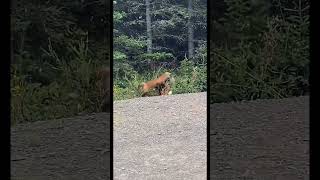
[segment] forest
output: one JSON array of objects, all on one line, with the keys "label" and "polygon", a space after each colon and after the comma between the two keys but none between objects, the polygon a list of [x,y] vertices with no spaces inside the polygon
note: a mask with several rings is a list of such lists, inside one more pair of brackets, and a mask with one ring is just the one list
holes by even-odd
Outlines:
[{"label": "forest", "polygon": [[[101,112],[99,105],[101,101],[95,83],[95,72],[98,67],[113,65],[113,87],[114,101],[138,97],[137,88],[139,83],[152,79],[165,71],[171,71],[176,80],[173,90],[173,94],[209,91],[210,102],[215,103],[259,99],[282,98],[309,94],[309,7],[309,0],[221,0],[211,1],[207,11],[207,0],[167,0],[163,1],[147,0],[113,1],[113,13],[109,1],[101,0],[66,1],[13,0],[11,7],[11,124],[24,122],[71,117],[82,113]],[[211,31],[207,50],[207,29]],[[211,62],[207,65],[207,52]],[[207,83],[207,72],[210,76]]]},{"label": "forest", "polygon": [[114,1],[114,7],[113,22],[114,26],[113,33],[113,62],[114,96],[115,100],[121,100],[140,96],[137,90],[139,84],[155,78],[165,71],[171,72],[175,79],[175,83],[173,87],[173,94],[200,92],[207,91],[207,0],[176,0],[156,1],[147,0],[143,1],[139,0],[132,0],[128,1],[122,0]]},{"label": "forest", "polygon": [[[81,114],[101,111],[100,105],[101,101],[95,83],[95,72],[100,67],[113,65],[113,84],[114,100],[120,100],[138,97],[137,89],[139,84],[152,79],[165,71],[169,71],[174,75],[176,82],[172,94],[206,91],[207,87],[207,20],[207,4],[206,0],[186,1],[180,1],[169,0],[165,1],[137,0],[126,1],[122,0],[113,1],[113,12],[110,12],[110,2],[102,0],[94,1],[62,1],[14,0],[12,4],[11,19],[11,102],[11,118],[12,124],[29,121],[34,121],[69,117]],[[110,45],[113,41],[113,52],[110,54]]]},{"label": "forest", "polygon": [[289,1],[283,0],[217,0],[210,2],[210,52],[210,96],[210,102],[214,103],[247,100],[261,99],[282,98],[305,95],[309,94],[309,65],[310,61],[309,48],[309,16],[310,2],[307,0],[293,0]]},{"label": "forest", "polygon": [[110,66],[110,20],[112,16],[109,4],[104,0],[89,1],[59,0],[46,1],[38,0],[13,0],[11,6],[11,125],[22,122],[54,119],[74,116],[80,113],[101,112],[99,105],[101,101],[98,95],[95,84],[95,75],[96,69],[102,66]]}]

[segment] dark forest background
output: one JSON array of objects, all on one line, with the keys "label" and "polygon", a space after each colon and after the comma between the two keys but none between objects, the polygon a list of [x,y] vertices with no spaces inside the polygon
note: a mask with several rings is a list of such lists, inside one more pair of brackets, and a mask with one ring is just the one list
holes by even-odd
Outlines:
[{"label": "dark forest background", "polygon": [[[149,0],[113,1],[114,11],[112,16],[109,9],[110,1],[101,0],[95,1],[90,0],[76,1],[70,0],[64,1],[16,0],[12,2],[11,27],[12,36],[11,91],[11,114],[12,124],[28,121],[34,121],[74,116],[80,113],[100,112],[99,106],[101,102],[95,82],[95,73],[97,68],[110,65],[111,54],[113,53],[114,99],[118,100],[138,97],[138,84],[152,79],[166,71],[170,71],[175,76],[176,82],[173,94],[206,91],[207,69],[206,29],[207,23],[207,0],[185,1],[181,0],[153,1]],[[113,17],[114,51],[110,54],[110,21]]]},{"label": "dark forest background", "polygon": [[101,102],[95,84],[95,73],[97,68],[110,65],[110,35],[109,31],[111,15],[109,5],[105,0],[87,1],[63,0],[42,1],[44,0],[13,0],[11,7],[11,116],[12,124],[28,121],[33,121],[51,119],[74,116],[80,113],[97,112],[101,111],[98,106]]},{"label": "dark forest background", "polygon": [[[146,0],[114,1],[114,13],[110,12],[109,1],[101,0],[93,1],[55,0],[51,1],[29,0],[13,0],[11,11],[11,118],[12,124],[28,121],[34,121],[74,116],[80,113],[100,112],[99,105],[101,101],[95,85],[95,72],[97,68],[109,65],[113,56],[114,99],[118,100],[137,97],[137,84],[149,80],[166,71],[171,71],[176,79],[173,94],[207,91],[207,50],[210,54],[210,102],[214,103],[267,98],[281,98],[309,94],[309,0],[220,0],[210,1],[210,49],[207,49],[207,1],[203,0],[168,0],[164,1]],[[110,54],[110,21],[113,17],[114,51]],[[145,10],[149,1],[149,12]],[[148,23],[147,16],[152,20]]]},{"label": "dark forest background", "polygon": [[309,49],[309,11],[310,5],[308,0],[216,0],[211,2],[210,10],[211,14],[210,23],[211,36],[210,43],[210,99],[211,103],[258,99],[281,98],[304,95],[309,94],[309,64],[310,60]]},{"label": "dark forest background", "polygon": [[155,78],[166,71],[170,71],[175,79],[175,83],[173,87],[173,94],[200,92],[207,91],[207,0],[167,0],[163,1],[151,0],[116,0],[114,4],[114,12],[113,16],[114,24],[114,42],[113,61],[114,65],[113,69],[114,77],[114,97],[117,101],[141,96],[137,90],[139,84]]}]

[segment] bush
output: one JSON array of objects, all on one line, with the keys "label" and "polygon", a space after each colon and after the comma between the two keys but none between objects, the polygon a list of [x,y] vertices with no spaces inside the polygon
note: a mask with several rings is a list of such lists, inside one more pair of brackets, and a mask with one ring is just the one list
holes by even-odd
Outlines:
[{"label": "bush", "polygon": [[177,72],[175,77],[176,81],[173,92],[175,94],[189,93],[202,92],[207,90],[207,84],[206,79],[207,81],[207,76],[206,65],[198,66],[192,61],[186,59],[181,62],[181,65]]},{"label": "bush", "polygon": [[175,71],[173,70],[165,69],[161,68],[156,71],[140,74],[130,71],[121,78],[115,79],[114,84],[114,99],[117,100],[129,99],[131,98],[140,97],[138,90],[138,86],[140,83],[149,81],[158,77],[163,73],[167,71],[171,72],[173,77],[174,77],[175,81],[172,88],[173,94],[191,93],[198,92],[202,92],[207,90],[206,79],[207,81],[206,65],[201,66],[197,65],[192,61],[186,59],[181,62],[180,68]]},{"label": "bush", "polygon": [[86,46],[81,40],[77,45],[69,45],[68,48],[70,59],[63,59],[56,54],[53,48],[49,48],[44,58],[52,58],[53,63],[46,69],[51,73],[55,74],[55,78],[48,84],[44,84],[33,82],[28,78],[29,76],[21,74],[15,65],[12,66],[11,87],[11,114],[12,124],[28,121],[34,121],[60,118],[73,116],[81,112],[97,112],[101,111],[100,107],[101,99],[98,94],[95,82],[95,73],[98,65],[93,63],[91,59],[90,54]]},{"label": "bush", "polygon": [[308,14],[309,4],[305,1],[300,1],[300,5],[294,1],[290,5],[290,2],[278,6],[280,13],[275,12],[270,16],[263,15],[253,16],[256,14],[250,14],[252,7],[247,1],[241,0],[237,0],[237,4],[235,1],[226,1],[229,8],[223,20],[212,22],[217,24],[218,31],[226,34],[224,39],[216,42],[212,42],[212,46],[210,60],[210,99],[211,103],[245,100],[275,98],[283,98],[293,96],[299,96],[307,94],[309,90],[309,85],[308,81],[309,73],[309,33],[308,29],[309,23]]}]

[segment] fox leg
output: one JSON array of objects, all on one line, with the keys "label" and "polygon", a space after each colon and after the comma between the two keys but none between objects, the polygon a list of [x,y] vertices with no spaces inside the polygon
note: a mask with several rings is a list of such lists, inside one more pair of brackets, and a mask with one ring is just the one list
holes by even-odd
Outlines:
[{"label": "fox leg", "polygon": [[165,83],[158,86],[157,89],[159,95],[161,96],[168,95],[170,92],[173,93],[170,91],[171,89],[169,82],[170,81],[166,81]]}]

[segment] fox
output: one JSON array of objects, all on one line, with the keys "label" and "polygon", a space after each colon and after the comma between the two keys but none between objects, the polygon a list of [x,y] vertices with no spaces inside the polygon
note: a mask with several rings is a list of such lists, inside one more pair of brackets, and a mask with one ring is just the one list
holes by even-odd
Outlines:
[{"label": "fox", "polygon": [[173,85],[175,81],[176,80],[172,77],[171,77],[164,82],[166,83],[159,85],[161,86],[156,87],[156,89],[159,95],[161,96],[166,95],[170,95],[172,94],[172,90],[171,90]]},{"label": "fox", "polygon": [[142,93],[142,97],[144,97],[148,95],[148,91],[149,92],[152,90],[156,90],[157,94],[161,96],[171,94],[169,93],[173,94],[172,93],[169,82],[170,82],[171,77],[171,73],[167,72],[166,72],[160,76],[156,79],[141,83],[138,87],[139,91]]},{"label": "fox", "polygon": [[96,73],[97,82],[96,85],[98,88],[100,97],[102,97],[103,98],[101,103],[100,106],[103,112],[109,112],[109,108],[111,103],[111,90],[112,92],[111,86],[110,75],[111,77],[111,72],[109,67],[105,67],[98,69]]}]

